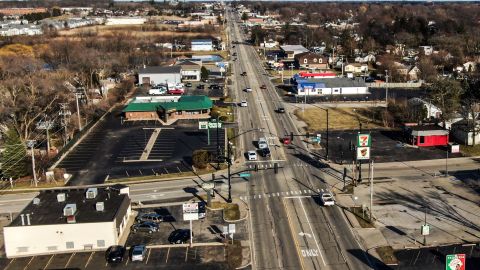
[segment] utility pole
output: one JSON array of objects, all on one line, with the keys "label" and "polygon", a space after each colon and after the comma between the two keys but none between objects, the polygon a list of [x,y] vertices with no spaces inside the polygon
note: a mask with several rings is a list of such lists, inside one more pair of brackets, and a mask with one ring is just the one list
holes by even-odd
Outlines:
[{"label": "utility pole", "polygon": [[77,113],[78,123],[79,131],[83,130],[82,129],[81,119],[79,105],[79,96],[82,94],[77,92],[76,94],[75,92],[76,102]]},{"label": "utility pole", "polygon": [[327,127],[326,134],[326,158],[328,161],[329,155],[329,111],[330,110],[326,109],[326,113],[327,119],[326,123]]},{"label": "utility pole", "polygon": [[231,157],[231,143],[232,142],[228,141],[227,150],[227,165],[228,183],[228,195],[227,202],[230,203],[232,202],[231,191],[231,166],[232,162]]},{"label": "utility pole", "polygon": [[71,115],[70,111],[68,109],[67,111],[68,105],[68,103],[60,103],[60,105],[61,109],[59,113],[62,117],[63,115],[62,124],[64,128],[65,136],[64,145],[66,145],[68,140],[68,129],[67,116]]},{"label": "utility pole", "polygon": [[44,129],[46,130],[46,139],[47,147],[46,145],[47,154],[47,156],[50,150],[50,145],[49,128],[50,130],[53,126],[53,122],[52,121],[47,119],[49,117],[45,114],[43,120],[37,123],[36,128],[41,130]]},{"label": "utility pole", "polygon": [[28,140],[27,143],[27,145],[31,150],[32,167],[34,182],[36,188],[38,185],[37,177],[36,174],[35,163],[34,148],[36,141],[34,140]]},{"label": "utility pole", "polygon": [[370,165],[370,173],[369,171],[370,177],[370,222],[374,221],[373,220],[373,172],[374,162],[375,161],[371,160]]},{"label": "utility pole", "polygon": [[388,106],[388,82],[389,84],[388,80],[389,76],[388,75],[388,70],[385,70],[386,84],[386,99],[385,97],[386,103],[387,108]]}]

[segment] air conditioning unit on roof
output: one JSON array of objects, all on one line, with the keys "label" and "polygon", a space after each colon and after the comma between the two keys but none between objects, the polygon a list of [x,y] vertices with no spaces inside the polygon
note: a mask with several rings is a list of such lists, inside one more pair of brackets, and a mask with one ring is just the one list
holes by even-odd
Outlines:
[{"label": "air conditioning unit on roof", "polygon": [[68,204],[64,207],[63,211],[63,215],[66,216],[71,216],[75,215],[77,208],[76,209],[76,204]]},{"label": "air conditioning unit on roof", "polygon": [[64,193],[61,193],[57,194],[57,201],[60,202],[65,202],[66,198],[66,194]]},{"label": "air conditioning unit on roof", "polygon": [[92,199],[96,198],[96,197],[98,194],[98,189],[96,188],[88,188],[86,192],[86,198],[88,199]]}]

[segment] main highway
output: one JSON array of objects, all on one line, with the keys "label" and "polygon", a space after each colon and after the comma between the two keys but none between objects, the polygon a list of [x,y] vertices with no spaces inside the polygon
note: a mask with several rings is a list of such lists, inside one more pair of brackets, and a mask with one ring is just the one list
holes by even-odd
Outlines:
[{"label": "main highway", "polygon": [[[239,16],[228,10],[227,17],[229,39],[236,42],[230,46],[232,54],[236,53],[238,60],[232,62],[234,101],[239,102],[246,100],[249,107],[237,107],[236,115],[239,126],[239,136],[236,142],[242,153],[256,148],[255,142],[261,137],[267,137],[272,153],[270,159],[262,158],[258,161],[249,162],[241,155],[243,167],[237,169],[251,169],[256,165],[259,170],[253,172],[242,193],[236,195],[247,200],[251,217],[252,265],[254,269],[372,269],[367,256],[349,226],[340,208],[336,206],[325,208],[311,197],[328,188],[321,179],[328,176],[325,166],[310,154],[303,140],[305,135],[296,128],[289,114],[279,114],[274,111],[282,101],[262,66],[262,62],[252,45],[247,42],[238,23]],[[295,134],[292,146],[286,147],[281,145],[278,140],[291,132]],[[276,175],[272,167],[274,163],[278,163],[280,168]],[[253,88],[252,92],[242,91],[247,87]],[[267,85],[266,89],[260,89],[261,85]],[[240,76],[245,71],[247,76]]]}]

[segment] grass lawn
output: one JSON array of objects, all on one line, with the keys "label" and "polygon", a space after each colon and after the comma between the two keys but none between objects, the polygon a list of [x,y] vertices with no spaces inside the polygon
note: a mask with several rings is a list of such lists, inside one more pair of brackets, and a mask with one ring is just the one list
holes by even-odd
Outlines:
[{"label": "grass lawn", "polygon": [[212,109],[212,115],[216,115],[218,113],[219,118],[226,118],[226,120],[221,119],[221,121],[226,122],[233,122],[234,120],[233,109],[231,106],[221,107],[217,106],[214,106]]},{"label": "grass lawn", "polygon": [[231,204],[226,204],[224,208],[224,219],[229,220],[236,220],[240,219],[240,213],[238,204],[234,204],[230,203]]},{"label": "grass lawn", "polygon": [[[368,115],[368,108],[363,108],[354,110],[354,108],[329,108],[329,130],[346,130],[359,129],[359,124],[362,123],[362,129],[368,129],[383,128],[380,123],[373,120],[365,115]],[[319,108],[307,108],[304,113],[300,108],[295,111],[296,116],[307,124],[309,131],[319,131],[326,130],[326,111]]]},{"label": "grass lawn", "polygon": [[464,154],[470,156],[480,156],[480,145],[470,146],[460,145],[460,151]]},{"label": "grass lawn", "polygon": [[370,222],[368,216],[368,211],[365,211],[365,213],[362,213],[362,207],[351,207],[350,210],[355,216],[357,219],[357,220],[362,228],[375,228],[375,226],[371,223]]},{"label": "grass lawn", "polygon": [[390,246],[382,246],[384,247],[380,247],[376,248],[376,251],[380,257],[383,262],[388,265],[397,264],[398,262],[394,254],[394,251],[392,247]]}]

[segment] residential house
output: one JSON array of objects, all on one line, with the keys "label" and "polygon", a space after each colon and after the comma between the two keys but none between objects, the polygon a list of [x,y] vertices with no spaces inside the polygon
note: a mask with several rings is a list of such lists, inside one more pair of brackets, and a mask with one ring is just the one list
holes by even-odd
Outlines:
[{"label": "residential house", "polygon": [[470,121],[466,120],[461,120],[451,125],[451,132],[456,141],[462,144],[471,146],[475,144],[475,145],[480,144],[480,122],[475,120],[475,131],[473,127],[473,122],[471,119]]},{"label": "residential house", "polygon": [[264,41],[264,42],[260,44],[260,46],[265,48],[269,48],[269,49],[277,47],[279,44],[278,42],[271,39],[267,40],[269,41]]},{"label": "residential house", "polygon": [[433,51],[433,46],[419,46],[419,47],[423,53],[424,55],[428,56],[432,54],[433,54],[434,50]]},{"label": "residential house", "polygon": [[442,111],[436,106],[430,102],[427,101],[420,98],[415,97],[408,100],[408,104],[411,105],[415,106],[418,105],[423,105],[424,109],[425,107],[426,114],[426,118],[429,119],[439,119],[442,113]]},{"label": "residential house", "polygon": [[364,73],[368,72],[368,66],[367,64],[357,63],[352,63],[344,66],[344,71],[347,73],[353,73],[357,74]]},{"label": "residential house", "polygon": [[306,52],[308,52],[310,51],[301,45],[281,45],[280,48],[287,59],[294,59],[295,55]]},{"label": "residential house", "polygon": [[329,69],[328,58],[325,57],[321,55],[310,52],[305,52],[297,54],[294,57],[295,60],[295,64],[297,68],[313,69],[317,69],[324,70]]},{"label": "residential house", "polygon": [[399,55],[403,56],[405,53],[405,44],[397,44],[393,45],[387,45],[385,51],[390,54]]},{"label": "residential house", "polygon": [[181,74],[182,69],[181,66],[152,66],[150,67],[145,67],[139,70],[138,75],[138,80],[141,85],[147,84],[151,85],[158,84],[177,84],[181,82],[182,75]]},{"label": "residential house", "polygon": [[414,81],[418,80],[421,72],[419,68],[416,66],[410,66],[408,72],[407,71],[407,76],[408,80],[413,81]]},{"label": "residential house", "polygon": [[376,61],[376,58],[374,54],[371,53],[364,56],[359,56],[355,58],[355,62],[360,63],[372,63]]},{"label": "residential house", "polygon": [[213,41],[210,39],[195,39],[191,41],[191,50],[194,51],[212,51],[213,49]]}]

